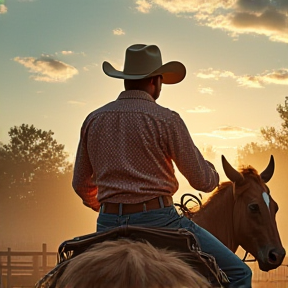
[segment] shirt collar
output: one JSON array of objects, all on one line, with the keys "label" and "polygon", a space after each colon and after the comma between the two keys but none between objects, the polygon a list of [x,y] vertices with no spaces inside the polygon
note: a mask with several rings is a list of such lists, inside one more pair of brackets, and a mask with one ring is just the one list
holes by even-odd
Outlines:
[{"label": "shirt collar", "polygon": [[124,91],[120,93],[117,100],[128,99],[140,99],[149,101],[154,102],[156,102],[155,101],[151,95],[144,91],[138,90],[127,90],[129,91]]}]

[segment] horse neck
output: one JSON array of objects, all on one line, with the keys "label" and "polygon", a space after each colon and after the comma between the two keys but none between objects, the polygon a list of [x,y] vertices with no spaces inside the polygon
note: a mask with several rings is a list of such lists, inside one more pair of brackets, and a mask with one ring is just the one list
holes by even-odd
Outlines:
[{"label": "horse neck", "polygon": [[192,219],[199,225],[211,233],[233,252],[237,252],[236,251],[239,245],[236,240],[234,236],[233,215],[234,201],[232,183],[229,185],[217,192],[204,204],[202,208],[193,215]]}]

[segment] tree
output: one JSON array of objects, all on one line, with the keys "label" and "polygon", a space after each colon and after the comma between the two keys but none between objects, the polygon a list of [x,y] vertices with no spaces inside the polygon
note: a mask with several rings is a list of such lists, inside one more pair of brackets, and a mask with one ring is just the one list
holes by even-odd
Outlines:
[{"label": "tree", "polygon": [[94,232],[95,228],[95,212],[83,205],[81,200],[72,188],[72,166],[68,160],[68,155],[64,150],[64,145],[58,144],[52,131],[43,131],[32,126],[23,124],[18,127],[12,127],[9,131],[10,140],[8,144],[0,143],[0,228],[2,249],[11,245],[24,249],[20,247],[27,247],[34,250],[44,242],[54,249],[63,241],[79,235]]},{"label": "tree", "polygon": [[280,117],[283,121],[281,125],[283,127],[279,130],[277,130],[273,127],[270,127],[265,129],[261,129],[261,132],[264,139],[268,144],[270,147],[274,147],[279,149],[286,150],[288,149],[288,96],[286,96],[285,99],[285,104],[283,105],[279,105],[277,106],[277,110],[280,116]]},{"label": "tree", "polygon": [[31,201],[35,202],[41,191],[41,187],[45,181],[53,179],[58,179],[71,172],[73,166],[67,161],[68,153],[64,151],[64,145],[58,143],[53,137],[54,133],[50,130],[48,132],[36,128],[32,125],[22,124],[20,127],[14,126],[8,133],[10,137],[9,143],[5,145],[0,145],[0,193],[1,201],[5,200],[7,201],[11,200],[15,201],[22,200]]},{"label": "tree", "polygon": [[286,96],[284,105],[278,105],[276,109],[278,111],[280,118],[284,121],[281,123],[281,127],[278,131],[275,127],[268,127],[260,129],[261,135],[264,141],[262,144],[253,142],[246,145],[242,148],[238,150],[238,160],[241,164],[241,162],[249,162],[250,159],[260,155],[264,153],[266,154],[281,155],[281,159],[283,160],[283,157],[288,160],[288,96]]}]

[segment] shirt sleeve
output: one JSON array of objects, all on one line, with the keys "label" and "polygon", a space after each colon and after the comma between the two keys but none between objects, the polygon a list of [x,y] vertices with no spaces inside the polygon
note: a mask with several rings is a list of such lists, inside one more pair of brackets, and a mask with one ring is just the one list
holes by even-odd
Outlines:
[{"label": "shirt sleeve", "polygon": [[75,191],[82,199],[85,206],[89,207],[98,212],[100,209],[100,204],[97,198],[98,188],[95,184],[93,172],[93,169],[91,164],[89,158],[87,147],[86,124],[82,124],[80,140],[78,147],[75,164],[73,176],[72,185]]},{"label": "shirt sleeve", "polygon": [[214,190],[219,183],[219,175],[215,169],[214,165],[208,161],[203,158],[203,156],[199,150],[195,145],[186,126],[184,122],[179,115],[175,112],[173,112],[173,116],[169,124],[168,131],[169,138],[168,143],[168,150],[170,154],[172,159],[175,163],[180,172],[181,172],[188,181],[191,186],[195,189],[204,192],[210,192]]}]

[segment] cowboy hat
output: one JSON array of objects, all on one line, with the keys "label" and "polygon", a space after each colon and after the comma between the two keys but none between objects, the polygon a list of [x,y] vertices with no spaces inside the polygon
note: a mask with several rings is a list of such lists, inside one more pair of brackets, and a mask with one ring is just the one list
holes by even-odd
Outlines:
[{"label": "cowboy hat", "polygon": [[102,66],[104,73],[109,76],[115,78],[135,80],[147,78],[159,75],[163,76],[162,83],[167,84],[175,84],[181,82],[184,78],[186,74],[185,66],[181,63],[176,61],[172,61],[167,63],[163,65],[162,60],[160,49],[155,45],[136,44],[131,46],[126,49],[126,54],[125,59],[124,68],[123,72],[117,70],[109,63],[105,61]]}]

